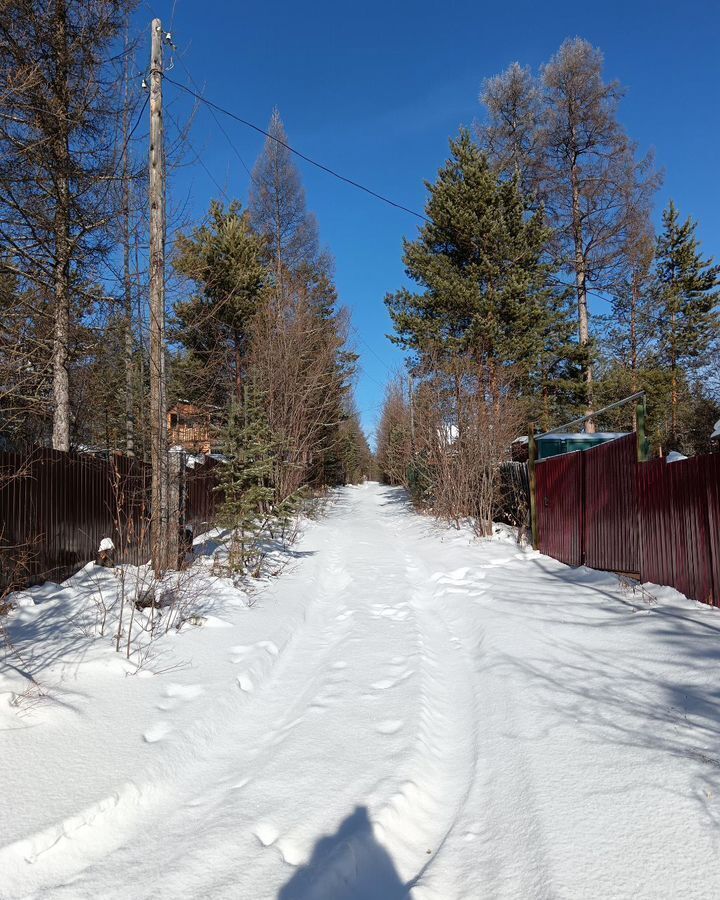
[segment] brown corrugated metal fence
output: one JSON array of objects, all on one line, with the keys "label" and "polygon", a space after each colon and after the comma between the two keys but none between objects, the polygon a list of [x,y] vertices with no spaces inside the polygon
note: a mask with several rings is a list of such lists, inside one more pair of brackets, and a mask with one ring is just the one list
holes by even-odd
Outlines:
[{"label": "brown corrugated metal fence", "polygon": [[638,465],[639,522],[640,538],[640,571],[643,581],[671,585],[687,596],[714,605],[720,605],[720,570],[718,566],[720,507],[720,453],[668,463],[661,459]]},{"label": "brown corrugated metal fence", "polygon": [[[30,585],[49,580],[62,580],[96,557],[101,540],[109,536],[115,544],[117,561],[138,564],[146,563],[150,554],[149,537],[151,472],[149,464],[117,454],[102,458],[86,454],[40,448],[28,455],[0,452],[0,587]],[[191,522],[196,533],[212,523],[215,512],[217,479],[212,466],[199,466],[188,477],[183,511],[186,521]]]},{"label": "brown corrugated metal fence", "polygon": [[209,457],[207,461],[203,466],[196,466],[186,471],[185,488],[185,524],[192,529],[194,536],[198,535],[205,531],[215,523],[217,510],[221,501],[221,496],[218,490],[217,468],[221,464]]},{"label": "brown corrugated metal fence", "polygon": [[711,454],[669,463],[663,459],[638,463],[635,434],[586,450],[539,461],[536,465],[536,495],[540,551],[570,565],[586,564],[599,569],[638,574],[642,581],[671,586],[693,599],[720,606],[720,454]]},{"label": "brown corrugated metal fence", "polygon": [[582,563],[583,539],[582,535],[583,517],[577,513],[583,508],[583,453],[576,452],[550,458],[536,464],[536,492],[540,548],[544,553],[570,565],[576,566]]},{"label": "brown corrugated metal fence", "polygon": [[630,573],[639,572],[638,560],[637,492],[635,474],[637,462],[637,444],[635,434],[631,435],[602,444],[591,451],[580,453],[583,462],[584,494],[583,514],[584,520],[584,564],[594,568]]}]

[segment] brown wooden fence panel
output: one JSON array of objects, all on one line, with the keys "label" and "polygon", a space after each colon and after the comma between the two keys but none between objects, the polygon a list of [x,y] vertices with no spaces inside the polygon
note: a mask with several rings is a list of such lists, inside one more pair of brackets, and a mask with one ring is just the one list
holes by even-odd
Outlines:
[{"label": "brown wooden fence panel", "polygon": [[636,574],[640,571],[638,543],[638,514],[636,480],[637,456],[637,441],[634,433],[583,452],[584,466],[584,563],[592,568]]},{"label": "brown wooden fence panel", "polygon": [[719,486],[720,482],[720,456],[708,455],[668,463],[662,459],[640,464],[638,474],[641,580],[672,586],[690,598],[720,606],[720,584],[717,567],[718,547],[718,520],[720,516]]},{"label": "brown wooden fence panel", "polygon": [[584,453],[575,452],[536,462],[536,487],[539,548],[542,552],[569,565],[581,565],[583,541],[582,537],[583,471]]}]

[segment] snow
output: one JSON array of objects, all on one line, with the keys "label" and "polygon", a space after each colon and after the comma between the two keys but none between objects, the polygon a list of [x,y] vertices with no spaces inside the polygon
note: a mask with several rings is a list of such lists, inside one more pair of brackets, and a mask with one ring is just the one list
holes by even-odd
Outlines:
[{"label": "snow", "polygon": [[[0,898],[258,898],[333,900],[476,900],[480,898],[714,898],[720,893],[720,720],[718,684],[720,621],[717,611],[689,601],[668,588],[633,588],[612,575],[568,567],[514,543],[506,531],[480,542],[467,531],[446,529],[411,511],[401,491],[372,484],[340,491],[323,519],[306,524],[302,539],[287,553],[292,565],[252,597],[213,573],[210,557],[201,557],[185,577],[195,582],[201,628],[187,622],[150,644],[141,667],[113,652],[111,636],[97,638],[81,615],[101,589],[108,595],[118,575],[89,566],[68,582],[25,591],[35,602],[11,612],[8,630],[17,652],[0,670],[0,728],[5,766],[0,821]],[[19,697],[28,670],[38,682]]]},{"label": "snow", "polygon": [[99,547],[99,552],[108,551],[114,551],[114,546],[113,542],[111,538],[106,537],[101,540]]},{"label": "snow", "polygon": [[665,458],[667,463],[676,462],[685,460],[689,457],[677,451],[670,451]]},{"label": "snow", "polygon": [[720,438],[720,420],[718,420],[715,424],[713,434],[712,432],[711,439],[713,439]]},{"label": "snow", "polygon": [[459,434],[459,430],[457,425],[453,423],[445,423],[438,428],[437,431],[438,438],[444,446],[451,446],[457,441]]}]

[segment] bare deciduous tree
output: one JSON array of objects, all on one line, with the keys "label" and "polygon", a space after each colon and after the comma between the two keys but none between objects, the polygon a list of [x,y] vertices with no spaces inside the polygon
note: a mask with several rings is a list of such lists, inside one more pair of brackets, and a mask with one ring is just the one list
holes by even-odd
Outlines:
[{"label": "bare deciduous tree", "polygon": [[50,4],[31,0],[2,0],[0,7],[0,79],[5,86],[0,127],[0,240],[7,255],[5,265],[33,283],[40,298],[50,303],[52,311],[52,353],[53,447],[69,450],[71,425],[70,366],[73,320],[78,316],[91,282],[98,280],[95,266],[106,245],[108,223],[112,217],[116,159],[117,92],[106,70],[107,51],[122,27],[122,11],[126,5],[117,0],[56,0]]}]

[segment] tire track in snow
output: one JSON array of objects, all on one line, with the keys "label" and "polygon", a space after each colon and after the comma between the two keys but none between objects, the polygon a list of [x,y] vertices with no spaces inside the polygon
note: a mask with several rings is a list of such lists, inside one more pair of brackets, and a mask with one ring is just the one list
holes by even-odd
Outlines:
[{"label": "tire track in snow", "polygon": [[418,881],[414,899],[454,897],[458,900],[477,900],[478,895],[501,898],[530,897],[546,900],[554,896],[550,866],[545,844],[543,824],[536,808],[533,766],[519,743],[506,735],[522,732],[511,684],[505,674],[496,671],[493,626],[497,621],[492,613],[492,588],[482,570],[491,566],[483,565],[473,572],[466,568],[431,574],[425,557],[417,557],[422,584],[435,583],[434,591],[424,591],[421,606],[446,628],[447,644],[458,651],[454,659],[461,664],[454,677],[464,677],[472,689],[472,720],[469,713],[464,728],[469,729],[472,721],[472,746],[465,749],[465,790],[456,803],[440,849]]},{"label": "tire track in snow", "polygon": [[477,754],[476,740],[477,716],[473,687],[473,665],[445,617],[442,593],[434,589],[416,549],[410,550],[402,539],[406,578],[411,586],[411,609],[418,635],[421,676],[420,713],[414,752],[402,767],[408,774],[399,790],[376,815],[378,833],[401,864],[404,871],[412,873],[407,882],[413,889],[413,897],[440,900],[456,895],[456,873],[435,874],[447,838],[456,826],[471,788]]}]

